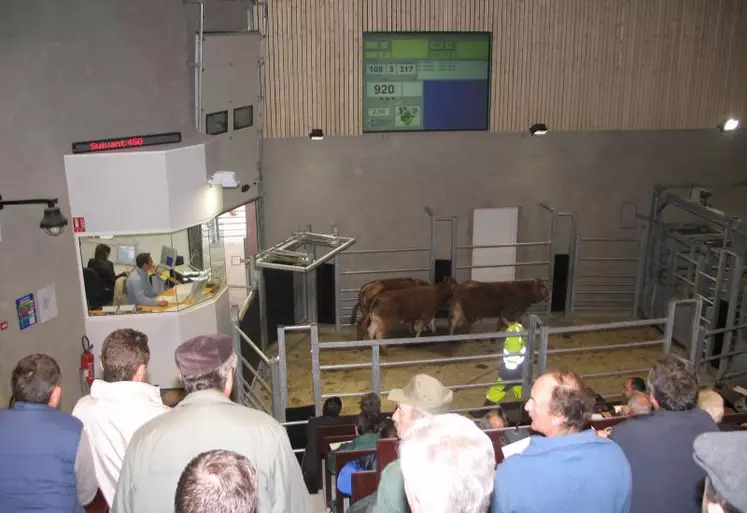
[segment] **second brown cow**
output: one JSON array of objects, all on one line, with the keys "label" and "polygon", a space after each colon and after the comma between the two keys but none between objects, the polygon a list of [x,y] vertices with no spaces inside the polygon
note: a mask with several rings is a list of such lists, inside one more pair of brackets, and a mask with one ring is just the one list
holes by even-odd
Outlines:
[{"label": "second brown cow", "polygon": [[367,327],[369,338],[374,339],[383,339],[389,331],[400,324],[411,324],[414,328],[416,337],[420,336],[425,326],[432,323],[438,310],[448,301],[451,296],[456,284],[450,277],[443,282],[433,285],[422,285],[400,290],[391,290],[380,293],[371,304],[368,314]]},{"label": "second brown cow", "polygon": [[359,290],[358,299],[351,312],[350,324],[355,326],[359,308],[364,318],[358,327],[358,339],[362,339],[368,326],[368,312],[373,301],[380,293],[390,290],[400,290],[422,285],[428,285],[427,281],[411,278],[388,278],[390,279],[376,280],[365,283]]},{"label": "second brown cow", "polygon": [[544,280],[538,278],[533,280],[506,282],[480,282],[472,281],[457,285],[452,296],[449,316],[450,320],[450,334],[453,334],[457,326],[466,324],[468,331],[475,321],[485,318],[499,318],[498,329],[500,331],[508,327],[509,323],[518,321],[528,308],[535,303],[547,300],[549,296],[549,292]]}]

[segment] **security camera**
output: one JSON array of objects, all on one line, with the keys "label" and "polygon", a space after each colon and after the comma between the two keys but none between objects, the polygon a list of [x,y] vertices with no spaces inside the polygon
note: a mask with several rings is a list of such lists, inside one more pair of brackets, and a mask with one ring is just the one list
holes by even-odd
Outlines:
[{"label": "security camera", "polygon": [[227,171],[217,171],[208,180],[208,184],[213,185],[219,185],[225,188],[235,188],[239,186],[240,182],[236,178],[235,172]]}]

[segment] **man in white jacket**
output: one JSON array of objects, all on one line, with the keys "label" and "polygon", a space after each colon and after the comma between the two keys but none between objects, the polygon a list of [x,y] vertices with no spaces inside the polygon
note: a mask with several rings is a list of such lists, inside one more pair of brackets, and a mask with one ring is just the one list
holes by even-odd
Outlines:
[{"label": "man in white jacket", "polygon": [[162,403],[159,389],[147,383],[147,367],[150,355],[147,336],[143,333],[132,329],[121,329],[113,332],[104,340],[101,353],[101,363],[103,371],[103,380],[97,379],[93,382],[90,394],[80,399],[71,413],[82,421],[92,447],[96,477],[103,495],[110,506],[113,500],[126,449],[135,431],[148,421],[171,409]]}]

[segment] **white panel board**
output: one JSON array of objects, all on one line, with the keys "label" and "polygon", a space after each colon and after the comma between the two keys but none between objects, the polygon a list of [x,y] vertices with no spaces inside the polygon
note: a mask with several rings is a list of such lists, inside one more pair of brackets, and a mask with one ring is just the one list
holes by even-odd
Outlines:
[{"label": "white panel board", "polygon": [[[483,245],[512,244],[517,243],[518,219],[518,207],[508,207],[504,208],[495,208],[473,209],[473,231],[472,245]],[[472,249],[472,265],[477,266],[516,263],[516,247],[498,248]],[[472,268],[471,279],[478,281],[513,281],[515,277],[515,267]]]}]

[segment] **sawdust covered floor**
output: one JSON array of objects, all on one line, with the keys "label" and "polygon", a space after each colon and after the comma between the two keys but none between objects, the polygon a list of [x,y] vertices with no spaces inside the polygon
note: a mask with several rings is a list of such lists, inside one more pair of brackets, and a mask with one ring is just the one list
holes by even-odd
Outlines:
[{"label": "sawdust covered floor", "polygon": [[[652,347],[617,349],[591,352],[581,352],[548,356],[547,370],[570,370],[582,375],[636,369],[648,369],[661,354],[661,344]],[[437,378],[446,385],[458,385],[493,382],[497,374],[498,362],[493,359],[478,361],[411,365],[381,369],[381,391],[403,386],[415,373],[425,373]],[[313,404],[310,340],[308,333],[294,333],[287,336],[288,397],[289,407]],[[484,340],[467,342],[430,344],[381,348],[381,362],[389,362],[499,353],[503,345],[499,342]],[[574,348],[615,345],[658,340],[664,338],[660,330],[648,327],[550,336],[549,349]],[[338,371],[326,371],[322,373],[322,394],[332,394],[371,391],[371,368]],[[369,347],[339,350],[321,350],[321,364],[363,363],[372,361]],[[585,382],[601,395],[618,394],[627,375],[585,378]],[[485,397],[485,387],[454,391],[454,408],[470,408],[482,405]],[[324,341],[355,340],[355,331],[346,327],[337,334],[332,326],[320,326],[320,338]],[[611,322],[609,317],[604,320],[587,316],[570,319],[562,317],[550,320],[550,326],[562,326],[588,324],[594,322]],[[358,410],[357,398],[343,398],[343,413],[355,414]],[[390,412],[395,406],[382,398],[382,409]],[[475,331],[487,331],[491,324],[475,325]],[[271,357],[278,353],[275,345],[267,351]],[[645,378],[646,371],[635,373]],[[439,334],[443,334],[443,325],[439,325]],[[407,336],[405,332],[395,336]]]}]

